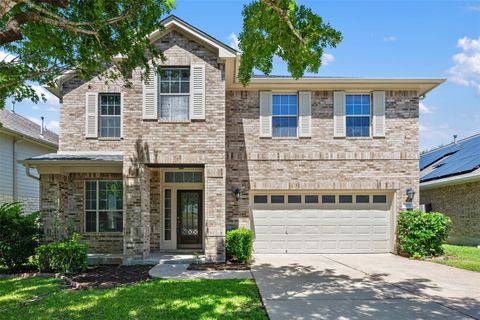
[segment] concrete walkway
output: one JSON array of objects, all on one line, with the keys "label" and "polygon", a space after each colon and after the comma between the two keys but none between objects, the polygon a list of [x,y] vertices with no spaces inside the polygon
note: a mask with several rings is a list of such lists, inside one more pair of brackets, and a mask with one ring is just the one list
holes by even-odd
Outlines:
[{"label": "concrete walkway", "polygon": [[217,271],[191,271],[187,270],[189,264],[173,264],[159,264],[152,268],[149,272],[150,277],[155,278],[169,279],[182,280],[205,279],[251,279],[253,274],[248,270],[239,270]]},{"label": "concrete walkway", "polygon": [[252,271],[271,320],[282,319],[480,319],[480,273],[477,273],[428,262],[411,260],[390,254],[352,255],[256,255]]}]

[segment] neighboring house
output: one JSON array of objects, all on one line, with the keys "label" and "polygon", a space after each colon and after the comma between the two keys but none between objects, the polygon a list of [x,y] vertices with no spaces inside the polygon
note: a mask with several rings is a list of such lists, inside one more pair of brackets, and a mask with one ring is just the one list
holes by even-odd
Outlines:
[{"label": "neighboring house", "polygon": [[[24,212],[29,213],[39,210],[39,181],[27,176],[25,167],[17,163],[18,160],[58,151],[58,135],[45,129],[39,125],[9,110],[4,109],[0,109],[0,204],[17,201],[24,203]],[[32,176],[38,176],[35,170],[31,170]]]},{"label": "neighboring house", "polygon": [[425,210],[444,213],[452,219],[452,228],[449,235],[449,242],[453,244],[472,245],[480,245],[480,134],[479,134],[422,154],[420,158],[420,167],[421,171],[420,182],[420,202],[425,205]]},{"label": "neighboring house", "polygon": [[[406,188],[418,189],[418,131],[419,99],[441,83],[444,79],[380,79],[307,77],[296,80],[289,77],[254,77],[246,88],[236,80],[240,53],[172,15],[163,21],[166,30],[152,33],[152,41],[166,54],[162,72],[157,76],[152,73],[144,84],[139,71],[131,73],[131,88],[123,88],[122,83],[108,84],[97,77],[85,83],[69,72],[57,80],[58,86],[49,90],[59,96],[62,102],[60,114],[61,135],[59,153],[29,159],[23,163],[36,167],[41,175],[42,211],[46,213],[45,230],[47,237],[53,232],[48,217],[57,214],[72,225],[89,245],[91,252],[123,254],[125,263],[145,258],[153,251],[203,250],[208,260],[225,260],[224,238],[226,230],[239,227],[252,228],[255,232],[255,249],[257,253],[373,253],[394,251],[395,218],[404,201]],[[418,196],[413,203],[418,206]]]}]

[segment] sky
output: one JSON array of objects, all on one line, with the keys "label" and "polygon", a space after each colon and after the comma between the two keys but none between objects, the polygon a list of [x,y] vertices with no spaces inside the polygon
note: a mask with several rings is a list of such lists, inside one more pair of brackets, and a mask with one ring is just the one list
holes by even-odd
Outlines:
[{"label": "sky", "polygon": [[[318,75],[323,76],[354,77],[424,77],[447,78],[446,82],[431,92],[420,103],[420,149],[424,150],[452,142],[454,133],[460,139],[480,132],[480,1],[411,1],[401,0],[379,1],[306,0],[297,2],[310,8],[343,34],[343,41],[335,48],[326,49]],[[248,1],[234,0],[177,0],[177,7],[172,13],[227,44],[234,46],[238,45],[237,38],[242,29],[242,7]],[[45,122],[48,129],[58,132],[59,100],[37,85],[38,92],[43,92],[48,98],[46,103],[41,102],[36,105],[26,101],[15,104],[16,112],[26,117],[38,122],[41,116],[45,116]],[[277,58],[272,74],[288,74],[285,63]]]}]

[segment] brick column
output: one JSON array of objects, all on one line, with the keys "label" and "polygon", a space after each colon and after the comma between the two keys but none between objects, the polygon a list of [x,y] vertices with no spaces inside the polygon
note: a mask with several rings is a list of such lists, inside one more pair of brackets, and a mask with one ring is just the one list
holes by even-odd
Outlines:
[{"label": "brick column", "polygon": [[140,164],[124,163],[124,231],[124,264],[132,260],[147,258],[150,252],[150,170],[144,164]]},{"label": "brick column", "polygon": [[66,236],[64,228],[69,222],[68,219],[68,197],[67,193],[68,185],[68,178],[66,175],[56,174],[50,174],[46,175],[41,175],[40,186],[40,201],[41,221],[44,234],[44,241],[51,241],[58,240],[59,237]]}]

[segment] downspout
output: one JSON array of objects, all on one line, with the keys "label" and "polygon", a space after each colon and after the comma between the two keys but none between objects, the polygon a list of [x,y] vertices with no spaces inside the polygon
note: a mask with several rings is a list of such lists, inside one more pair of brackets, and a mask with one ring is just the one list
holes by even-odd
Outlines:
[{"label": "downspout", "polygon": [[12,170],[13,174],[12,180],[13,190],[13,200],[14,202],[18,201],[18,185],[17,181],[18,177],[17,162],[17,143],[21,142],[25,139],[23,135],[21,138],[17,139],[14,138],[13,145],[12,153],[13,161],[13,166]]}]

